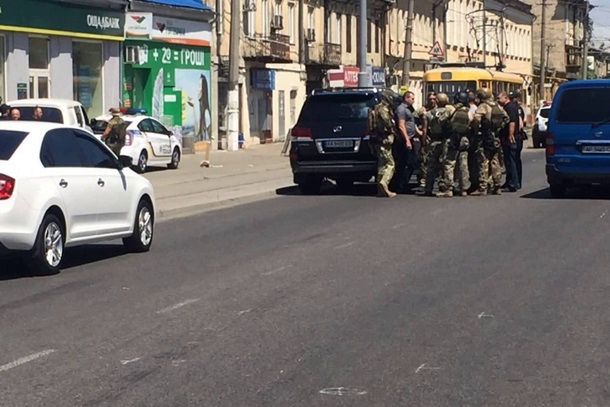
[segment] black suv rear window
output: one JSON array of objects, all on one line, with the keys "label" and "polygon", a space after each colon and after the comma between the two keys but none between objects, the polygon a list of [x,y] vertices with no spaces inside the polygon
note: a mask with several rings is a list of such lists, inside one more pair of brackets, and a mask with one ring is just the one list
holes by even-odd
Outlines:
[{"label": "black suv rear window", "polygon": [[603,88],[586,87],[582,88],[567,89],[562,93],[558,103],[555,121],[562,123],[594,123],[610,119],[610,110],[608,107],[608,100],[610,100],[610,88]]},{"label": "black suv rear window", "polygon": [[28,133],[24,132],[14,131],[0,130],[0,160],[6,161],[10,159],[16,150],[25,138]]},{"label": "black suv rear window", "polygon": [[367,119],[369,107],[374,106],[376,98],[374,94],[326,94],[328,95],[311,96],[305,103],[301,112],[300,120],[309,122],[318,121],[353,120],[358,121]]}]

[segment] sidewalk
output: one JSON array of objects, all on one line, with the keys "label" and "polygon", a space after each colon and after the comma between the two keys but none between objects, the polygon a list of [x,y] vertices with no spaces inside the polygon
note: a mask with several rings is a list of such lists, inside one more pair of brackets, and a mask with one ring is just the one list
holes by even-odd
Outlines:
[{"label": "sidewalk", "polygon": [[210,153],[210,168],[200,167],[200,163],[204,158],[204,154],[192,154],[183,156],[179,169],[174,170],[151,168],[145,175],[152,183],[155,190],[158,219],[187,215],[230,204],[243,203],[267,195],[275,194],[277,189],[292,186],[293,182],[288,157],[280,154],[284,143],[269,144],[253,146],[247,149],[234,152],[214,151]]}]

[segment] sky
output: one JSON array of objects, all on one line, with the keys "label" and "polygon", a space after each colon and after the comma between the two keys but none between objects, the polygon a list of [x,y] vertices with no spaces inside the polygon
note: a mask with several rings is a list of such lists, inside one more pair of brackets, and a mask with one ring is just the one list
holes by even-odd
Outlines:
[{"label": "sky", "polygon": [[598,47],[603,41],[606,47],[610,48],[610,0],[590,0],[590,4],[596,7],[591,11],[590,15],[594,23],[593,28],[593,35],[592,42]]}]

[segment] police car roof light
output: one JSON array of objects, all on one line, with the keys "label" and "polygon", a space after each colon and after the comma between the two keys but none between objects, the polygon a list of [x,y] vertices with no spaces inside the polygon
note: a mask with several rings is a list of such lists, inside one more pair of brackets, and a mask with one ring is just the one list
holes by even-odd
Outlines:
[{"label": "police car roof light", "polygon": [[134,115],[141,114],[145,115],[147,112],[147,110],[142,108],[127,108],[123,107],[121,108],[120,109],[121,113],[128,115]]}]

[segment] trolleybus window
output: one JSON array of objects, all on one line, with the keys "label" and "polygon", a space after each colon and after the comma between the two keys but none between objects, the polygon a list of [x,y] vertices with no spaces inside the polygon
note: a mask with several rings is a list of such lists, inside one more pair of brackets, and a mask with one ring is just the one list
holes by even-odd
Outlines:
[{"label": "trolleybus window", "polygon": [[468,89],[473,90],[477,89],[476,81],[442,81],[440,82],[430,82],[426,83],[425,88],[425,93],[432,92],[438,93],[443,92],[452,95],[460,91],[464,91]]}]

